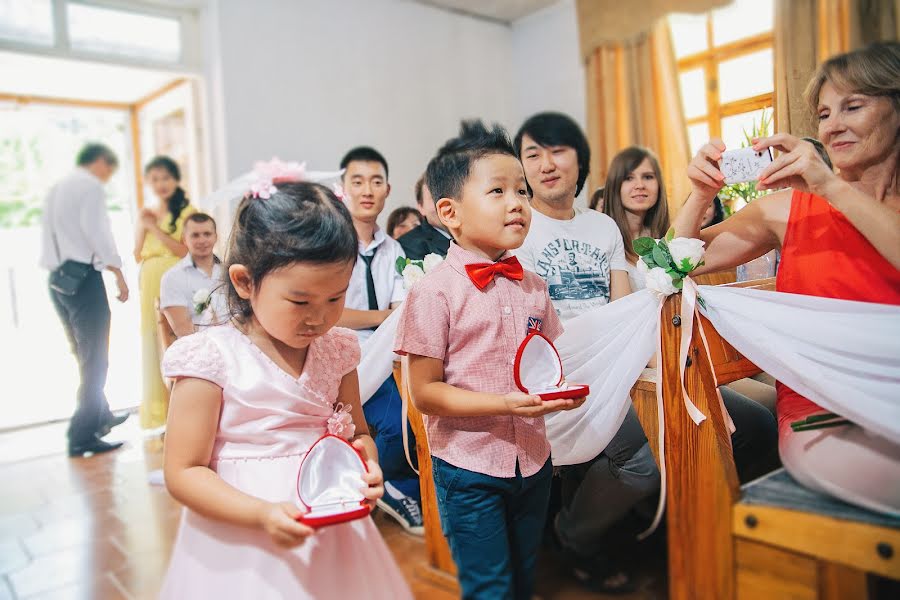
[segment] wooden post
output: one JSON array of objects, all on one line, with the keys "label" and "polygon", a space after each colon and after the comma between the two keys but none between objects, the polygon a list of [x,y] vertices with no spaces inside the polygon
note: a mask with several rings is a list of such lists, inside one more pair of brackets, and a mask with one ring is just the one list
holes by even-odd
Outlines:
[{"label": "wooden post", "polygon": [[703,348],[696,318],[689,353],[691,364],[686,370],[685,385],[690,398],[707,417],[699,426],[694,424],[685,409],[681,391],[678,352],[683,328],[680,317],[681,293],[668,298],[663,309],[661,326],[662,346],[661,362],[665,421],[665,446],[669,564],[670,600],[685,600],[699,598],[735,598],[734,549],[732,538],[732,509],[739,496],[738,481],[731,453],[730,434],[726,428],[716,394],[715,379]]},{"label": "wooden post", "polygon": [[428,565],[417,572],[417,576],[453,593],[460,593],[456,575],[457,571],[446,539],[442,532],[432,472],[432,463],[423,418],[410,399],[408,389],[403,385],[402,366],[398,360],[394,364],[394,378],[401,396],[408,407],[408,419],[416,440],[425,541]]}]

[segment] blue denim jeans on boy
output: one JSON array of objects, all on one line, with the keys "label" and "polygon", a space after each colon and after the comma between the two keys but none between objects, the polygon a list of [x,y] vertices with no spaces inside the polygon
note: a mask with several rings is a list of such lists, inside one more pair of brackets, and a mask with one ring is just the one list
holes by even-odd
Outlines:
[{"label": "blue denim jeans on boy", "polygon": [[448,539],[457,570],[463,599],[506,600],[531,598],[534,584],[534,570],[549,502],[552,474],[550,459],[533,477],[522,477],[517,464],[515,478],[497,478],[457,467],[433,456],[432,469],[443,533]]}]

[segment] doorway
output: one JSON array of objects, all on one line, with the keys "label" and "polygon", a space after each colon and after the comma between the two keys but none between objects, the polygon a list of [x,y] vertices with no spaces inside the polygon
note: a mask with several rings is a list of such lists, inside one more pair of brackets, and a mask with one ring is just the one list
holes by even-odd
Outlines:
[{"label": "doorway", "polygon": [[[39,267],[42,203],[50,187],[74,168],[75,156],[84,143],[91,141],[107,144],[119,156],[119,169],[106,187],[110,221],[131,295],[124,305],[111,298],[112,323],[107,397],[113,410],[131,409],[140,403],[141,386],[138,267],[133,257],[135,215],[143,205],[156,203],[142,181],[142,166],[156,154],[169,154],[182,166],[185,188],[190,198],[199,198],[206,189],[198,124],[198,80],[180,73],[23,54],[0,52],[0,66],[5,74],[0,92],[0,354],[0,399],[0,431],[66,419],[72,414],[78,381],[77,366],[48,295],[46,271]],[[113,281],[107,279],[107,288],[114,289]]]}]

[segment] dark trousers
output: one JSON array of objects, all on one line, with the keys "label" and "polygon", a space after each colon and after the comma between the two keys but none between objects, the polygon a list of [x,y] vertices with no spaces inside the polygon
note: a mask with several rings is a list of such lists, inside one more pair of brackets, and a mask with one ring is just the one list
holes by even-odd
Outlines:
[{"label": "dark trousers", "polygon": [[[632,407],[619,430],[601,454],[590,462],[562,468],[560,472],[562,483],[562,507],[559,514],[557,532],[563,544],[577,554],[586,557],[614,553],[617,545],[633,540],[639,529],[618,526],[633,508],[643,500],[656,497],[660,488],[660,474],[643,429]],[[740,481],[749,481],[777,467],[777,425],[773,416],[764,406],[724,386],[719,389],[736,428],[732,438],[734,458]]]},{"label": "dark trousers", "polygon": [[107,377],[110,327],[110,310],[105,287],[101,273],[91,270],[75,296],[67,296],[50,289],[51,300],[62,323],[79,367],[80,383],[76,397],[76,409],[70,421],[68,435],[69,445],[78,445],[90,442],[98,430],[112,417],[104,392]]},{"label": "dark trousers", "polygon": [[536,561],[549,502],[552,474],[550,459],[534,476],[523,477],[517,465],[515,476],[508,478],[495,477],[457,467],[436,457],[432,457],[432,469],[442,529],[448,540],[457,569],[463,599],[506,600],[530,600],[533,592]]},{"label": "dark trousers", "polygon": [[408,463],[403,445],[402,428],[407,427],[409,446],[409,454],[413,464],[417,466],[417,458],[415,437],[409,424],[402,422],[402,400],[392,375],[380,387],[375,393],[363,406],[363,412],[378,451],[379,464],[383,472],[384,480],[390,483],[405,495],[420,502],[421,495],[418,476]]}]

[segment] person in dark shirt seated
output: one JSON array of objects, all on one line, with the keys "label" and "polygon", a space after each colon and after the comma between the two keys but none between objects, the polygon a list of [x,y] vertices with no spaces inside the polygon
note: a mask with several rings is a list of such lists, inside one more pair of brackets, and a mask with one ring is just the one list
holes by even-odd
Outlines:
[{"label": "person in dark shirt seated", "polygon": [[417,209],[407,206],[403,206],[395,209],[389,215],[386,227],[386,231],[389,237],[395,240],[419,226],[423,219],[421,214]]},{"label": "person in dark shirt seated", "polygon": [[409,259],[416,260],[422,260],[426,255],[434,253],[443,257],[447,254],[452,236],[446,230],[437,216],[433,199],[424,180],[424,174],[417,182],[415,188],[415,194],[418,207],[424,218],[420,225],[397,239]]}]

